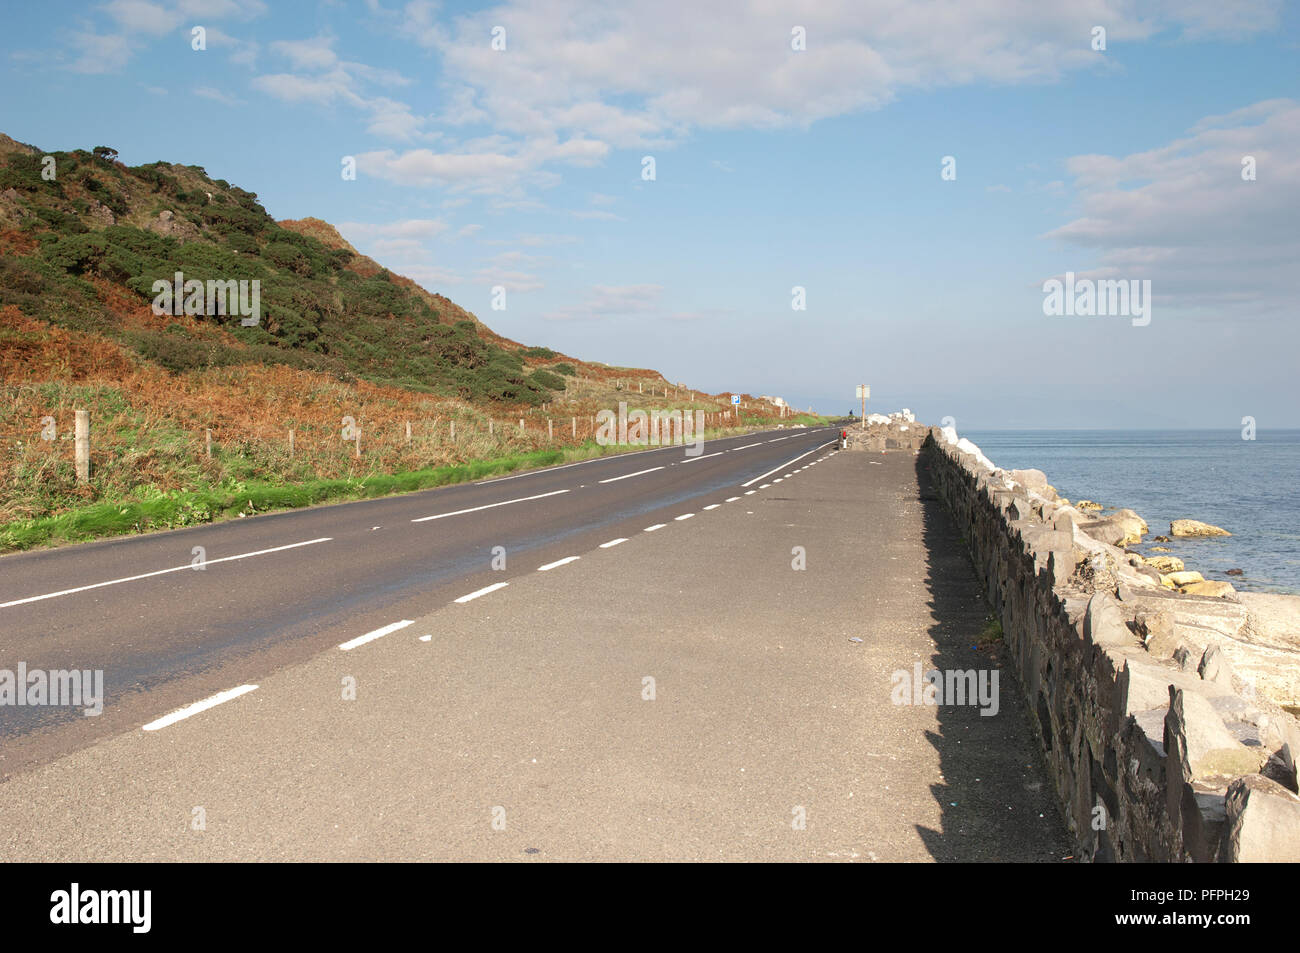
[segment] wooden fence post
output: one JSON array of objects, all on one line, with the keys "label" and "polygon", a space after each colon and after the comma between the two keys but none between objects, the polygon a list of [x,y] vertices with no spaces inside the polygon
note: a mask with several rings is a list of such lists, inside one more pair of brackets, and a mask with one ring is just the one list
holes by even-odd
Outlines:
[{"label": "wooden fence post", "polygon": [[90,444],[89,423],[89,411],[77,410],[75,414],[75,427],[74,442],[76,479],[78,483],[87,483],[89,479]]}]

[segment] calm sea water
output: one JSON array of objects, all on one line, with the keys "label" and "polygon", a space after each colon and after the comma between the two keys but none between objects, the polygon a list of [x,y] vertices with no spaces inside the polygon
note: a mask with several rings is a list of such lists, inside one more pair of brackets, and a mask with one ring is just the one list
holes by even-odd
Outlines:
[{"label": "calm sea water", "polygon": [[[959,434],[972,440],[996,465],[1007,469],[1032,468],[1043,470],[1059,493],[1072,501],[1087,499],[1115,508],[1131,507],[1148,522],[1152,535],[1169,535],[1169,521],[1180,518],[1198,519],[1221,527],[1235,534],[1229,538],[1151,543],[1149,535],[1137,549],[1148,554],[1152,545],[1163,545],[1208,579],[1228,579],[1239,589],[1300,593],[1300,438],[1300,430],[1258,431],[1254,440],[1243,440],[1241,431],[1177,431],[975,431]],[[1244,569],[1244,577],[1228,577],[1225,569]]]}]

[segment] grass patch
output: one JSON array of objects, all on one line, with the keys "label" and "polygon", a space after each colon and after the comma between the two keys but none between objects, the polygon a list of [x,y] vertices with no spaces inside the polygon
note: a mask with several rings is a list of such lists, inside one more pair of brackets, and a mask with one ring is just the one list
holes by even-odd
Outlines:
[{"label": "grass patch", "polygon": [[977,639],[977,648],[986,649],[1001,645],[1005,636],[999,619],[990,616]]}]

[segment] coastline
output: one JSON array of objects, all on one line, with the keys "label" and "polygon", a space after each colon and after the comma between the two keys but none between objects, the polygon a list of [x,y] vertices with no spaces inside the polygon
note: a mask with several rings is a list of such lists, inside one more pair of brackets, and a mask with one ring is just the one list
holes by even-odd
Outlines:
[{"label": "coastline", "polygon": [[[1276,474],[1300,471],[1300,430],[1260,430],[1253,440],[1244,440],[1239,429],[1187,429],[1181,430],[974,430],[963,432],[1003,469],[1032,468],[1043,470],[1062,497],[1100,501],[1106,514],[1130,507],[1150,524],[1152,532],[1132,548],[1148,557],[1153,546],[1164,546],[1209,579],[1231,582],[1238,591],[1300,595],[1300,535],[1293,530],[1300,513]],[[1177,539],[1170,543],[1152,543],[1152,535],[1167,535],[1170,521],[1190,516],[1231,530],[1233,537],[1216,539]]]},{"label": "coastline", "polygon": [[[1167,630],[1160,639],[1136,617],[1132,620],[1145,646],[1170,660],[1181,646],[1185,660],[1178,665],[1194,669],[1209,647],[1218,646],[1233,671],[1227,678],[1247,697],[1260,696],[1292,715],[1300,715],[1300,589],[1254,587],[1252,575],[1237,576],[1202,560],[1239,535],[1216,537],[1175,537],[1169,524],[1148,524],[1143,514],[1101,487],[1080,489],[1096,495],[1072,498],[1060,491],[1051,472],[1031,466],[1014,469],[1000,465],[987,437],[1000,433],[973,431],[971,437],[959,436],[954,427],[928,427],[907,409],[891,415],[868,414],[866,429],[851,424],[847,449],[873,452],[920,451],[926,439],[972,456],[999,489],[1027,494],[1033,512],[1027,515],[1068,534],[1075,554],[1074,582],[1084,581],[1092,591],[1111,590],[1135,604],[1144,601],[1164,607],[1157,599],[1171,598],[1178,611],[1158,624]],[[1123,447],[1126,456],[1139,459],[1157,434],[1180,434],[1188,432],[1080,431],[1081,436],[1098,435]],[[1190,500],[1180,498],[1178,513],[1169,520],[1214,520]],[[1012,435],[1060,435],[1058,431],[1006,431]],[[1242,573],[1259,574],[1258,568],[1248,567]],[[1230,432],[1191,431],[1220,436]],[[982,446],[972,438],[977,434],[986,442]],[[1134,433],[1140,440],[1125,442]]]}]

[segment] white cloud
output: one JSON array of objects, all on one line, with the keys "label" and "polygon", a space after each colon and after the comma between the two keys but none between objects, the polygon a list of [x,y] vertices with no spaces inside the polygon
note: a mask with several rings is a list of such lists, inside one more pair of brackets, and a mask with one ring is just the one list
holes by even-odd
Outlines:
[{"label": "white cloud", "polygon": [[[1189,135],[1159,148],[1126,156],[1084,155],[1069,159],[1068,167],[1080,192],[1080,216],[1045,236],[1088,251],[1090,260],[1072,270],[1090,277],[1150,279],[1157,306],[1170,305],[1210,312],[1226,317],[1292,312],[1300,289],[1300,236],[1295,227],[1295,210],[1300,207],[1300,104],[1290,100],[1272,100],[1198,122]],[[1247,155],[1256,159],[1257,181],[1242,181],[1242,160]]]},{"label": "white cloud", "polygon": [[510,292],[524,292],[541,290],[546,286],[538,274],[520,271],[505,271],[492,268],[483,268],[477,274],[475,280],[481,284],[492,285],[502,285]]},{"label": "white cloud", "polygon": [[[1065,5],[1045,5],[1035,0],[990,0],[976,4],[910,0],[802,0],[777,5],[764,0],[710,5],[691,0],[662,0],[656,4],[593,5],[583,0],[509,0],[440,25],[432,3],[412,3],[389,17],[393,32],[443,55],[445,72],[456,77],[456,111],[488,114],[494,128],[525,139],[588,137],[623,149],[679,140],[693,128],[766,128],[807,125],[820,119],[885,105],[906,90],[949,85],[1052,81],[1073,70],[1114,67],[1090,48],[1092,26],[1105,24],[1110,45],[1147,39],[1159,33],[1231,39],[1266,31],[1279,22],[1279,0],[1249,0],[1247,9],[1198,0],[1139,8],[1132,0],[1085,0]],[[489,32],[497,23],[507,27],[507,51],[492,51]],[[806,51],[791,50],[791,30],[796,24],[806,29]]]},{"label": "white cloud", "polygon": [[338,225],[341,235],[354,236],[359,240],[378,238],[419,239],[436,237],[449,229],[449,223],[436,219],[407,219],[383,224],[349,222]]},{"label": "white cloud", "polygon": [[73,44],[80,54],[70,65],[72,71],[89,74],[100,74],[114,72],[123,67],[131,55],[131,47],[127,37],[120,34],[98,34],[86,32],[77,32],[72,39]]},{"label": "white cloud", "polygon": [[581,305],[555,310],[542,315],[543,319],[555,321],[590,320],[631,315],[643,315],[658,311],[664,287],[657,284],[634,284],[630,285],[594,285]]},{"label": "white cloud", "polygon": [[234,96],[212,87],[204,86],[195,89],[193,93],[197,96],[215,101],[230,106],[242,105],[244,101]]},{"label": "white cloud", "polygon": [[364,99],[357,94],[352,78],[344,71],[336,69],[326,73],[308,76],[292,73],[263,74],[256,77],[251,81],[254,87],[280,100],[291,103],[305,102],[326,105],[342,101],[364,106]]},{"label": "white cloud", "polygon": [[325,36],[319,36],[314,38],[302,40],[279,40],[271,43],[270,48],[273,52],[288,59],[295,69],[322,70],[329,69],[338,63],[338,55],[333,51],[334,38]]},{"label": "white cloud", "polygon": [[180,11],[144,0],[113,0],[101,8],[122,28],[131,32],[157,36],[165,35],[179,28],[184,20],[184,16]]},{"label": "white cloud", "polygon": [[231,18],[246,20],[266,14],[267,6],[260,0],[180,0],[171,3],[152,0],[110,0],[96,9],[112,26],[98,31],[90,22],[69,34],[69,42],[77,54],[66,66],[73,71],[91,74],[111,73],[121,69],[141,47],[179,30],[186,32],[193,26],[205,27],[208,45],[232,47],[231,60],[251,65],[258,48],[256,42],[236,40],[214,26],[214,22]]},{"label": "white cloud", "polygon": [[[803,0],[777,5],[765,0],[709,5],[692,0],[664,0],[652,5],[594,5],[584,0],[511,0],[449,19],[432,0],[414,0],[391,10],[368,0],[371,16],[395,37],[439,54],[446,82],[438,123],[445,127],[478,126],[492,131],[492,147],[455,142],[438,151],[369,153],[371,174],[402,185],[448,187],[509,197],[502,207],[519,208],[526,189],[555,185],[554,164],[599,164],[612,149],[668,147],[698,128],[803,128],[820,119],[881,107],[909,90],[977,83],[1046,82],[1076,70],[1120,68],[1090,48],[1092,26],[1105,23],[1110,45],[1144,40],[1158,34],[1236,38],[1268,30],[1278,21],[1279,0],[1248,0],[1230,16],[1209,0],[1181,4],[1163,0],[1140,12],[1133,0],[1084,0],[1054,7],[1035,0],[992,0],[972,5],[937,0]],[[424,122],[396,109],[391,120],[373,122],[371,132],[412,139]],[[806,29],[807,50],[791,50],[791,29],[797,25]],[[506,28],[507,50],[491,49],[491,30],[499,24]]]}]

